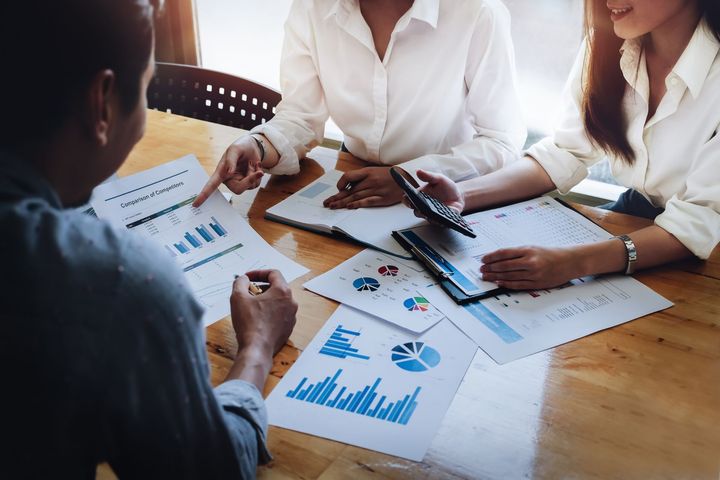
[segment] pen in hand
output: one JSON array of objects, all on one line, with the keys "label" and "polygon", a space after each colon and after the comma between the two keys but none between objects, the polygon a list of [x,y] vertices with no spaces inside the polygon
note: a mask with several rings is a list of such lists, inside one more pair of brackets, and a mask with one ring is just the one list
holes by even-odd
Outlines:
[{"label": "pen in hand", "polygon": [[264,292],[260,285],[254,282],[250,282],[248,291],[249,290],[250,294],[254,296],[262,294]]},{"label": "pen in hand", "polygon": [[[269,283],[261,282],[250,282],[248,289],[249,293],[254,296],[260,295],[270,287]],[[235,275],[234,278],[237,279],[240,275]]]}]

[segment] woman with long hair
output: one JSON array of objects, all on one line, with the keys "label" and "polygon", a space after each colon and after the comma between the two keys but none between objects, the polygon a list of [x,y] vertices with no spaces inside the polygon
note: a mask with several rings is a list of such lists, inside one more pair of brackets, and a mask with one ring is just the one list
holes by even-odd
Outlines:
[{"label": "woman with long hair", "polygon": [[457,184],[442,175],[420,171],[417,176],[428,183],[423,189],[457,210],[475,210],[539,195],[557,189],[564,194],[585,177],[589,166],[607,157],[616,180],[630,188],[610,209],[655,219],[653,225],[607,241],[565,248],[522,247],[498,250],[483,257],[480,269],[484,279],[512,289],[548,288],[585,275],[619,272],[631,273],[637,268],[646,268],[693,256],[707,259],[720,240],[720,40],[720,4],[715,0],[608,0],[586,0],[586,39],[567,84],[562,119],[553,135],[530,148],[523,159],[493,173]]}]

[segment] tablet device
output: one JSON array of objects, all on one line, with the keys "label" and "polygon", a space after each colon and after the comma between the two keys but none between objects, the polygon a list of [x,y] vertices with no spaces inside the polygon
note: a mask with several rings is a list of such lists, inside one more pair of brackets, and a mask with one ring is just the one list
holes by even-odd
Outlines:
[{"label": "tablet device", "polygon": [[[461,215],[438,200],[418,190],[418,186],[414,179],[399,167],[391,167],[390,172],[393,179],[404,191],[412,205],[431,221],[438,224],[455,230],[464,235],[475,238],[476,236],[469,224],[465,221]],[[411,181],[416,185],[410,184]]]}]

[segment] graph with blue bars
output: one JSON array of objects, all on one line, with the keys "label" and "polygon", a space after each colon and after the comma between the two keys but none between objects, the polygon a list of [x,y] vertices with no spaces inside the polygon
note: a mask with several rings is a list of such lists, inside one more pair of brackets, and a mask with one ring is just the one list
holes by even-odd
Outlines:
[{"label": "graph with blue bars", "polygon": [[418,397],[421,391],[421,387],[417,387],[414,391],[392,401],[388,399],[386,395],[380,395],[377,390],[383,380],[379,376],[372,385],[366,385],[361,389],[353,392],[344,385],[334,394],[338,387],[338,381],[344,370],[339,369],[332,377],[328,376],[324,380],[308,384],[308,377],[304,377],[295,388],[285,395],[289,398],[326,407],[402,425],[407,425],[418,405]]},{"label": "graph with blue bars", "polygon": [[[181,254],[184,254],[190,252],[192,248],[198,248],[202,246],[203,242],[208,243],[212,242],[217,238],[227,236],[227,231],[215,217],[211,217],[212,222],[209,222],[209,228],[203,224],[194,228],[195,232],[185,232],[184,236],[184,240],[173,244],[174,249]],[[165,247],[172,252],[170,253],[177,254],[170,247]]]},{"label": "graph with blue bars", "polygon": [[352,342],[362,334],[356,331],[345,329],[342,325],[338,325],[330,337],[325,343],[318,353],[342,359],[350,357],[366,360],[368,360],[369,356],[361,354],[357,348],[353,348]]}]

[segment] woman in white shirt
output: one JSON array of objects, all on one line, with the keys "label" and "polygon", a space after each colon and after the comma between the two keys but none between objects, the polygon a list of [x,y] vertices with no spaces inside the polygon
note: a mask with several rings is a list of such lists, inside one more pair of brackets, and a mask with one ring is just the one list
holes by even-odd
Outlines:
[{"label": "woman in white shirt", "polygon": [[291,174],[299,172],[299,159],[323,140],[325,123],[330,115],[344,133],[344,146],[355,156],[379,166],[360,169],[344,175],[337,186],[342,192],[325,203],[332,208],[377,206],[398,203],[403,194],[389,176],[389,166],[401,163],[410,172],[421,168],[442,173],[457,181],[492,172],[518,156],[526,135],[515,87],[514,56],[511,40],[509,13],[499,0],[294,0],[287,22],[281,65],[282,100],[273,119],[236,141],[227,149],[208,185],[198,197],[198,205],[223,182],[235,193],[258,187],[262,173]]},{"label": "woman in white shirt", "polygon": [[586,43],[568,82],[563,118],[553,137],[532,146],[523,159],[489,175],[457,184],[440,175],[418,171],[419,178],[430,183],[424,189],[457,210],[476,209],[539,195],[555,189],[565,193],[587,175],[587,167],[608,155],[614,176],[657,210],[654,225],[608,241],[567,248],[507,248],[485,255],[481,269],[484,279],[512,289],[548,288],[585,275],[619,272],[631,273],[636,268],[645,268],[689,257],[707,258],[720,241],[720,4],[715,0],[609,0],[587,0],[586,5],[588,31]]}]

